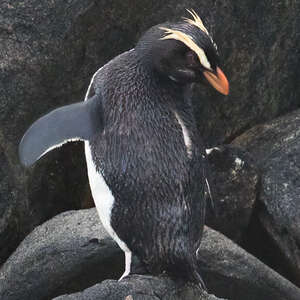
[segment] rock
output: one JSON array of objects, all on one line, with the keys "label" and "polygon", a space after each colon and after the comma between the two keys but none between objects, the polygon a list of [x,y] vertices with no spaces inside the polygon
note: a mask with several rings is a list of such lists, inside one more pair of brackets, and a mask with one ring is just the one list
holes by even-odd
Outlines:
[{"label": "rock", "polygon": [[[35,300],[50,299],[60,295],[78,292],[109,278],[119,278],[123,270],[124,259],[123,254],[116,244],[108,237],[100,223],[95,208],[87,210],[74,211],[63,213],[38,227],[25,239],[0,270],[0,299],[11,300]],[[292,300],[300,299],[300,290],[221,234],[206,227],[204,231],[204,237],[199,252],[199,261],[201,268],[201,272],[210,292],[222,298],[247,300],[254,299],[275,300],[279,299]],[[116,293],[122,293],[135,295],[139,293],[158,297],[164,291],[169,292],[173,291],[179,297],[190,294],[192,298],[200,295],[198,289],[187,287],[180,293],[180,284],[175,287],[174,282],[167,278],[160,279],[147,276],[132,276],[122,282],[106,281],[73,297],[90,297],[104,295],[113,297]],[[135,263],[133,271],[140,267]],[[214,297],[203,294],[201,297],[210,297]],[[150,291],[151,287],[153,291],[151,295]]]},{"label": "rock", "polygon": [[197,108],[199,128],[209,144],[208,147],[229,142],[247,129],[298,107],[300,87],[298,83],[300,72],[298,67],[299,53],[296,49],[300,48],[300,37],[298,33],[300,22],[298,16],[300,9],[300,2],[296,1],[289,2],[279,1],[253,1],[249,0],[236,2],[226,0],[226,1],[203,2],[196,1],[194,7],[209,23],[220,52],[222,67],[230,83],[230,93],[228,97],[224,97],[211,89],[208,93],[202,86],[198,87],[194,99]]},{"label": "rock", "polygon": [[209,291],[213,292],[216,296],[223,297],[233,300],[251,300],[255,299],[272,300],[292,300],[300,299],[300,289],[295,286],[256,258],[235,244],[230,240],[221,234],[207,227],[204,229],[204,234],[199,251],[199,263],[202,270],[203,279],[207,286]]},{"label": "rock", "polygon": [[15,245],[15,241],[19,239],[18,230],[18,221],[16,207],[17,207],[17,203],[15,198],[18,191],[14,184],[11,180],[10,175],[12,171],[10,164],[1,146],[0,147],[0,166],[1,164],[0,173],[0,242],[1,240],[0,249],[0,266],[3,261],[1,258],[7,257],[14,249]]},{"label": "rock", "polygon": [[55,298],[55,300],[99,300],[103,299],[110,300],[118,300],[122,299],[127,300],[157,300],[161,299],[168,300],[216,300],[220,299],[201,290],[196,285],[179,285],[167,277],[157,277],[136,275],[132,275],[119,282],[111,280],[107,280],[83,291],[72,295],[65,295]]},{"label": "rock", "polygon": [[207,209],[206,220],[206,224],[210,227],[222,233],[231,239],[237,242],[242,240],[243,235],[248,227],[257,196],[258,172],[252,158],[244,150],[231,146],[220,146],[209,150],[208,159],[210,164],[209,183],[215,210]]},{"label": "rock", "polygon": [[88,210],[72,211],[63,213],[38,227],[22,242],[18,248],[7,261],[0,270],[0,299],[11,300],[23,299],[34,300],[48,299],[62,294],[68,292],[75,292],[81,290],[101,281],[106,278],[120,278],[124,258],[122,252],[109,237],[100,224],[100,221],[95,209]]},{"label": "rock", "polygon": [[[0,195],[1,199],[0,214],[0,245],[0,265],[15,248],[25,235],[37,225],[56,214],[64,210],[81,207],[81,200],[87,187],[85,166],[82,157],[82,146],[76,145],[68,146],[61,151],[54,153],[30,170],[26,171],[20,166],[17,155],[17,146],[26,128],[38,117],[58,105],[81,99],[83,86],[87,84],[86,78],[80,79],[75,70],[81,71],[82,51],[85,42],[83,37],[73,36],[74,27],[91,1],[67,1],[56,0],[42,3],[36,0],[24,1],[1,1],[0,6],[0,82],[0,161],[9,166],[5,170],[5,176],[0,176]],[[86,27],[82,26],[76,32],[87,32]]]},{"label": "rock", "polygon": [[[242,147],[248,150],[259,164],[262,175],[260,191],[259,204],[256,214],[256,222],[252,235],[252,241],[257,240],[252,250],[256,254],[286,276],[300,287],[300,208],[299,204],[300,196],[300,151],[300,109],[292,113],[265,124],[257,126],[248,131],[236,139],[233,143]],[[264,236],[259,236],[258,232],[264,232]],[[258,243],[261,239],[265,243]],[[270,240],[267,247],[268,240]]]},{"label": "rock", "polygon": [[[214,91],[201,87],[197,88],[194,98],[199,126],[207,143],[214,145],[230,140],[246,128],[294,108],[298,104],[299,84],[298,52],[300,38],[298,31],[300,21],[298,17],[300,2],[256,1],[233,2],[228,0],[211,2],[187,0],[181,2],[170,0],[151,2],[153,1],[105,1],[100,3],[92,0],[64,0],[43,1],[33,0],[17,1],[7,0],[0,3],[1,24],[0,29],[0,148],[10,165],[5,178],[0,178],[0,187],[5,186],[8,179],[11,184],[8,190],[11,198],[12,211],[11,220],[19,226],[13,226],[9,231],[10,241],[2,238],[6,235],[8,226],[6,220],[5,231],[0,231],[0,249],[7,248],[1,252],[0,264],[23,237],[37,225],[61,211],[81,207],[90,197],[87,193],[88,188],[81,146],[76,145],[66,146],[61,150],[50,153],[30,171],[24,171],[19,164],[17,154],[17,146],[24,131],[33,121],[55,107],[82,99],[90,78],[94,71],[114,56],[132,47],[144,30],[155,24],[170,20],[175,20],[186,14],[185,8],[195,8],[208,24],[220,49],[224,70],[231,82],[231,95],[225,98]],[[6,193],[4,188],[0,194]],[[4,214],[3,207],[0,214]]]}]

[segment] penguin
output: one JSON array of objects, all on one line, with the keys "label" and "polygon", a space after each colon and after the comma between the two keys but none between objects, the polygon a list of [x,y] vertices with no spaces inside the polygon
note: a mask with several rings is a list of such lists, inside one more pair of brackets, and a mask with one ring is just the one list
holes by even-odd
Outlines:
[{"label": "penguin", "polygon": [[91,79],[84,101],[58,108],[37,120],[25,133],[19,145],[20,162],[25,166],[30,166],[48,152],[70,141],[84,141],[89,182],[93,198],[101,221],[107,231],[125,253],[125,270],[120,280],[130,274],[132,253],[136,255],[150,273],[155,275],[166,273],[176,278],[184,278],[205,288],[196,259],[196,253],[200,245],[204,224],[206,202],[204,194],[206,182],[205,171],[206,167],[205,148],[197,127],[193,106],[186,94],[187,89],[194,83],[208,83],[219,92],[225,95],[229,94],[229,82],[220,67],[217,47],[200,18],[194,10],[188,10],[191,16],[174,23],[168,22],[154,26],[145,32],[134,48],[119,55],[100,68]]}]

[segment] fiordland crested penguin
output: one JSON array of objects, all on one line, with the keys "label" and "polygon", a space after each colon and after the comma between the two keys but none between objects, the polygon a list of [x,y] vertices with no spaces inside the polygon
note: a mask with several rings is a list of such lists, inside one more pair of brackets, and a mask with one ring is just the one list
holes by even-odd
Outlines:
[{"label": "fiordland crested penguin", "polygon": [[177,23],[164,23],[150,28],[141,38],[134,49],[123,53],[113,59],[97,71],[92,78],[84,101],[59,108],[40,118],[26,132],[19,146],[20,161],[28,167],[49,151],[69,141],[80,140],[85,142],[85,150],[90,186],[99,215],[104,227],[125,253],[125,271],[122,278],[130,273],[131,257],[134,252],[151,274],[166,272],[175,277],[181,277],[204,286],[196,261],[196,252],[201,241],[206,207],[204,195],[205,179],[205,150],[197,129],[193,107],[190,100],[185,98],[185,90],[190,84],[204,81],[208,82],[218,91],[226,95],[229,91],[229,84],[219,66],[216,46],[200,18],[194,11],[189,11],[192,18],[187,18]]}]

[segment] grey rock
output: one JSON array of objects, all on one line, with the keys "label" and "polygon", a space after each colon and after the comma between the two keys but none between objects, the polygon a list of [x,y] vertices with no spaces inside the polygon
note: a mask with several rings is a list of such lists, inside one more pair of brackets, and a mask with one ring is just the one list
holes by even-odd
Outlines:
[{"label": "grey rock", "polygon": [[11,177],[12,169],[8,160],[1,146],[0,147],[0,207],[0,266],[3,259],[8,256],[14,249],[15,241],[19,239],[18,230],[18,220],[16,206],[17,208],[17,203],[15,197],[19,190],[14,186],[15,182],[11,182]]},{"label": "grey rock", "polygon": [[[300,205],[299,207],[300,196],[300,109],[294,112],[272,121],[263,125],[257,126],[246,132],[235,140],[234,144],[245,148],[254,156],[260,167],[262,175],[259,202],[259,206],[256,214],[258,225],[258,229],[265,232],[272,241],[272,252],[273,260],[269,262],[274,268],[276,268],[288,277],[299,286],[300,284]],[[262,245],[258,243],[254,251],[259,252],[263,259],[267,260],[271,253],[269,249],[258,249]]]},{"label": "grey rock", "polygon": [[[108,237],[100,223],[95,208],[87,210],[75,211],[63,213],[38,227],[27,237],[10,257],[0,270],[0,299],[11,300],[35,300],[50,299],[60,295],[69,294],[83,290],[107,278],[119,278],[123,270],[124,259],[123,254],[116,244]],[[292,300],[300,299],[300,290],[292,284],[262,263],[221,234],[205,226],[203,240],[199,252],[199,262],[202,274],[209,291],[221,298],[250,300],[254,299],[275,300],[279,299]],[[181,291],[182,283],[176,283],[165,277],[163,279],[145,276],[131,276],[123,282],[106,281],[75,296],[78,297],[104,295],[113,299],[114,295],[142,294],[159,297],[164,291],[183,299],[189,299],[182,296],[190,294],[191,300],[196,295],[200,297],[199,290],[188,286]],[[135,261],[134,270],[139,267]],[[202,297],[214,297],[203,294]]]},{"label": "grey rock", "polygon": [[[17,155],[17,146],[26,128],[39,116],[55,106],[81,98],[81,86],[87,82],[83,79],[76,80],[76,68],[80,69],[79,63],[82,59],[82,47],[85,39],[72,36],[73,27],[87,7],[93,1],[62,1],[58,0],[42,2],[36,0],[16,1],[4,1],[0,2],[0,139],[1,167],[3,171],[0,175],[0,222],[4,224],[0,228],[0,265],[15,248],[25,235],[37,225],[56,214],[64,210],[81,207],[80,203],[85,191],[86,182],[85,167],[82,158],[81,149],[78,145],[68,146],[60,152],[51,154],[49,158],[27,171],[20,166]],[[75,49],[72,53],[68,53],[68,49]],[[78,172],[72,172],[77,166]],[[84,28],[76,30],[85,32]],[[78,43],[76,48],[73,43]]]},{"label": "grey rock", "polygon": [[[58,0],[48,1],[28,0],[22,1],[2,0],[0,6],[0,147],[9,165],[6,176],[0,178],[0,187],[7,186],[11,204],[5,200],[7,196],[1,197],[1,216],[6,214],[3,207],[11,206],[10,224],[16,224],[8,230],[7,219],[1,219],[6,225],[0,229],[0,249],[6,248],[0,255],[0,264],[23,237],[37,225],[61,211],[81,207],[83,199],[90,198],[81,146],[77,145],[66,146],[61,150],[50,153],[39,163],[28,172],[20,167],[17,156],[17,146],[24,131],[39,116],[60,105],[81,100],[88,85],[89,80],[94,71],[114,56],[132,47],[142,32],[151,26],[169,20],[175,20],[186,14],[185,8],[195,8],[204,19],[220,48],[223,68],[231,83],[231,95],[225,98],[214,91],[201,87],[197,88],[194,97],[199,128],[208,144],[215,145],[231,139],[246,128],[294,108],[298,105],[299,85],[298,53],[300,37],[298,33],[299,23],[299,1],[286,2],[282,1],[254,1],[233,2],[228,0],[211,2],[190,0],[180,1],[169,0],[161,1],[128,1]],[[7,194],[4,188],[0,194]],[[9,240],[2,238],[8,234]]]},{"label": "grey rock", "polygon": [[297,17],[300,11],[300,2],[296,1],[289,2],[279,1],[235,1],[195,2],[195,7],[209,23],[221,54],[222,68],[230,81],[230,93],[228,97],[223,97],[212,90],[208,91],[199,86],[193,100],[197,106],[199,129],[211,147],[225,142],[229,142],[247,129],[293,109],[299,107],[299,97],[300,87],[297,82],[300,74],[298,63],[299,52],[294,49],[299,49],[300,43],[299,31],[300,19]]},{"label": "grey rock", "polygon": [[233,300],[283,300],[292,300],[300,299],[300,289],[267,266],[227,238],[221,234],[207,227],[204,231],[204,235],[200,246],[198,259],[202,272],[203,277],[209,291],[212,291],[216,296],[223,297]]},{"label": "grey rock", "polygon": [[215,210],[207,209],[206,218],[206,224],[210,227],[222,233],[231,239],[237,242],[241,242],[242,238],[246,231],[251,218],[257,196],[257,191],[259,178],[258,171],[251,156],[243,150],[239,148],[227,145],[218,147],[209,150],[208,159],[210,166],[208,175],[208,180],[211,192],[211,197],[214,204]]},{"label": "grey rock", "polygon": [[106,278],[117,278],[120,276],[124,258],[122,252],[109,237],[100,224],[100,221],[95,209],[72,211],[63,213],[38,227],[29,235],[25,239],[5,263],[0,270],[0,299],[6,300],[19,299],[38,300],[51,298],[70,291],[78,291],[101,281]]},{"label": "grey rock", "polygon": [[65,295],[55,298],[55,300],[94,300],[99,299],[114,300],[118,300],[122,299],[127,300],[184,300],[216,300],[220,299],[201,290],[196,285],[180,284],[176,283],[168,277],[156,277],[141,275],[132,275],[119,282],[111,280],[107,280],[103,282],[78,293],[69,295]]}]

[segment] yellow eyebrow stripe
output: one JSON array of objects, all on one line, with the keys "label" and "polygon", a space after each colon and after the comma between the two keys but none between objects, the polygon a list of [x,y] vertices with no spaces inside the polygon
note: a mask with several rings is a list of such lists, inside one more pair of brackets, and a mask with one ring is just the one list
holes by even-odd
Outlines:
[{"label": "yellow eyebrow stripe", "polygon": [[193,40],[192,37],[178,30],[174,30],[164,27],[160,27],[160,29],[165,31],[166,35],[164,37],[160,38],[161,40],[172,39],[180,41],[183,43],[190,49],[196,53],[198,57],[201,64],[207,69],[211,70],[211,66],[203,49],[198,46]]},{"label": "yellow eyebrow stripe", "polygon": [[191,10],[187,9],[187,10],[191,15],[193,18],[193,20],[185,17],[183,19],[188,23],[197,27],[204,32],[205,32],[210,39],[217,51],[217,46],[214,42],[211,36],[206,28],[203,23],[203,22],[196,12],[192,9]]}]

